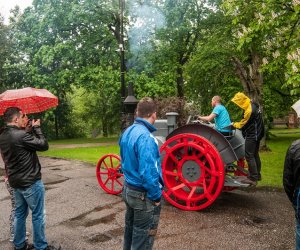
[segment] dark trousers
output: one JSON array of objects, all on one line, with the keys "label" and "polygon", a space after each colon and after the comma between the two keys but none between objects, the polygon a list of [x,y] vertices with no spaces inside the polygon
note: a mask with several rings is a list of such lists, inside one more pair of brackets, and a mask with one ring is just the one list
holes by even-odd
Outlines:
[{"label": "dark trousers", "polygon": [[254,140],[256,139],[246,138],[245,143],[245,157],[248,164],[249,176],[248,176],[251,180],[256,181],[261,179],[261,161],[259,155],[259,151],[260,141]]},{"label": "dark trousers", "polygon": [[298,187],[295,191],[294,196],[295,197],[294,199],[293,206],[295,210],[296,224],[296,250],[300,250],[300,190]]}]

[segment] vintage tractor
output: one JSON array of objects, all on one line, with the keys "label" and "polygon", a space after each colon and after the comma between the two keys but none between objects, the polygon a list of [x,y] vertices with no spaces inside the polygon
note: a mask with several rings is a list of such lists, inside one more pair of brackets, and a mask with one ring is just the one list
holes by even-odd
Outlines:
[{"label": "vintage tractor", "polygon": [[[199,121],[188,121],[186,125],[176,128],[176,113],[167,113],[167,120],[157,120],[155,124],[157,130],[155,135],[159,143],[161,155],[162,171],[165,187],[163,191],[164,198],[170,203],[176,207],[185,210],[200,210],[209,206],[215,201],[222,191],[231,191],[239,187],[247,187],[250,185],[241,183],[241,180],[247,175],[247,171],[244,159],[244,138],[239,130],[234,130],[231,136],[226,137],[214,129],[211,125],[199,123]],[[121,193],[123,184],[123,176],[120,164],[120,156],[113,154],[109,154],[102,157],[99,161],[96,167],[96,175],[100,186],[109,194],[117,194]]]}]

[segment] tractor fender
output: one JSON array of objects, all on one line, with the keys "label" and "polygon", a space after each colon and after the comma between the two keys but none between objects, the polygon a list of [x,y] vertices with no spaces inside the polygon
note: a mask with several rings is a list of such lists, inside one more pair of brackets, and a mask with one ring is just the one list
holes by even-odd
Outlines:
[{"label": "tractor fender", "polygon": [[166,138],[166,140],[167,140],[176,135],[188,133],[193,134],[195,134],[205,138],[211,142],[217,149],[220,154],[223,161],[225,165],[232,163],[238,160],[239,159],[230,143],[229,142],[223,135],[213,128],[207,125],[201,124],[187,124],[176,129],[169,134]]}]

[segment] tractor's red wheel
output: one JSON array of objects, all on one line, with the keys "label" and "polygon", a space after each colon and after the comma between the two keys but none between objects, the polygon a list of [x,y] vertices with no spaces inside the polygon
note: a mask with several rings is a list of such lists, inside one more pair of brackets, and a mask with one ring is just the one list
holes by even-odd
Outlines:
[{"label": "tractor's red wheel", "polygon": [[99,185],[101,186],[103,190],[110,194],[118,194],[122,192],[123,182],[123,174],[121,170],[120,158],[118,155],[112,154],[107,154],[100,158],[96,167],[96,174],[98,181]]},{"label": "tractor's red wheel", "polygon": [[174,206],[184,210],[200,210],[205,208],[212,204],[219,195],[223,188],[224,182],[224,165],[221,157],[218,151],[211,142],[200,136],[193,134],[179,134],[169,139],[161,146],[160,151],[162,155],[162,172],[165,185],[165,189],[163,193],[164,198]]},{"label": "tractor's red wheel", "polygon": [[[243,158],[242,158],[238,160],[236,164],[238,167],[231,173],[230,174],[234,176],[247,176],[248,166],[246,160]],[[224,185],[223,192],[229,192],[234,190],[238,188],[239,187],[225,186]]]}]

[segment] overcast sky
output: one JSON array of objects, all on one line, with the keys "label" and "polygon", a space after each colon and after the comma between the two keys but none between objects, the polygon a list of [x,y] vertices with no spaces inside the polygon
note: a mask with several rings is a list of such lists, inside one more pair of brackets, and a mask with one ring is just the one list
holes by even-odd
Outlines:
[{"label": "overcast sky", "polygon": [[19,5],[21,9],[22,10],[28,6],[31,5],[32,1],[33,0],[0,0],[0,12],[3,17],[4,15],[5,23],[9,22],[8,21],[9,13],[9,11],[17,5]]}]

